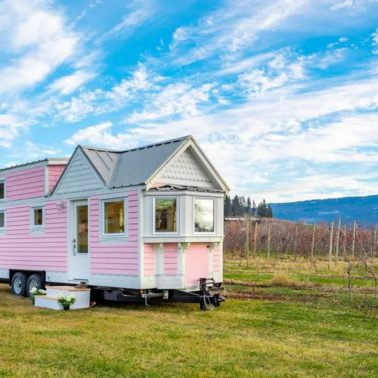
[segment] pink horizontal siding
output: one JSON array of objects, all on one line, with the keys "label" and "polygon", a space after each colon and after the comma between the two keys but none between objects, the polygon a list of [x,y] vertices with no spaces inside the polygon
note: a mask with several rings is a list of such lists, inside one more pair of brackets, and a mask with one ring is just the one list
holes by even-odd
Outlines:
[{"label": "pink horizontal siding", "polygon": [[206,243],[192,243],[188,248],[185,253],[186,263],[186,284],[190,286],[199,284],[199,278],[209,278],[209,252]]},{"label": "pink horizontal siding", "polygon": [[45,195],[45,166],[36,167],[7,173],[1,177],[6,179],[6,200],[18,200],[37,197],[41,197]]},{"label": "pink horizontal siding", "polygon": [[50,193],[54,188],[56,184],[63,172],[66,166],[67,165],[50,165],[48,168],[48,173],[49,171],[48,178],[48,187]]},{"label": "pink horizontal siding", "polygon": [[67,208],[58,210],[56,202],[47,202],[44,207],[45,211],[45,225],[43,231],[31,232],[31,207],[26,205],[7,208],[6,217],[6,233],[0,236],[0,267],[8,269],[33,269],[38,270],[67,271]]},{"label": "pink horizontal siding", "polygon": [[144,275],[155,275],[156,273],[156,265],[155,256],[154,245],[152,244],[144,244]]},{"label": "pink horizontal siding", "polygon": [[100,199],[97,197],[92,197],[89,202],[90,220],[90,270],[92,274],[115,274],[138,275],[138,192],[130,192],[128,195],[128,209],[127,220],[128,238],[123,241],[109,242],[105,242],[100,239]]},{"label": "pink horizontal siding", "polygon": [[222,259],[221,257],[222,255],[221,247],[219,246],[218,246],[214,248],[213,253],[213,271],[215,272],[219,272],[221,271]]},{"label": "pink horizontal siding", "polygon": [[177,274],[178,262],[178,248],[176,243],[166,243],[168,244],[164,244],[164,274],[169,275],[175,275]]}]

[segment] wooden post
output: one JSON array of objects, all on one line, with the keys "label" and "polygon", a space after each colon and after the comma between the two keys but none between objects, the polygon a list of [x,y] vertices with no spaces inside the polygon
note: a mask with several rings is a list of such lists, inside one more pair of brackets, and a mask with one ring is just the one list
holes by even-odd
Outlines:
[{"label": "wooden post", "polygon": [[346,259],[347,253],[347,227],[348,226],[344,225],[344,231],[343,248],[343,252],[344,260]]},{"label": "wooden post", "polygon": [[298,224],[296,224],[294,239],[293,252],[294,258],[296,261],[296,254],[297,244],[298,228]]},{"label": "wooden post", "polygon": [[311,248],[311,261],[313,264],[314,260],[314,256],[315,244],[316,228],[316,223],[314,220],[313,225],[312,239]]},{"label": "wooden post", "polygon": [[339,218],[338,226],[336,236],[336,246],[335,257],[335,261],[336,265],[338,264],[339,248],[340,237],[341,225],[341,218]]},{"label": "wooden post", "polygon": [[377,225],[376,223],[374,230],[374,235],[373,246],[373,250],[372,257],[374,258],[376,255],[377,239]]},{"label": "wooden post", "polygon": [[329,251],[329,255],[328,268],[331,269],[332,258],[333,244],[333,236],[334,222],[332,222],[330,228],[330,234]]},{"label": "wooden post", "polygon": [[356,233],[357,225],[356,221],[354,221],[353,226],[352,244],[352,248],[351,252],[353,259],[355,255],[355,249]]},{"label": "wooden post", "polygon": [[254,237],[253,248],[253,252],[255,259],[257,256],[257,232],[258,224],[256,220],[254,227]]},{"label": "wooden post", "polygon": [[247,266],[248,268],[249,266],[250,254],[249,237],[250,231],[249,233],[250,219],[249,214],[247,214],[245,218],[245,223],[246,241],[245,246],[246,250]]},{"label": "wooden post", "polygon": [[268,243],[267,248],[267,257],[268,261],[270,259],[271,249],[271,225],[269,222],[268,230],[267,245]]}]

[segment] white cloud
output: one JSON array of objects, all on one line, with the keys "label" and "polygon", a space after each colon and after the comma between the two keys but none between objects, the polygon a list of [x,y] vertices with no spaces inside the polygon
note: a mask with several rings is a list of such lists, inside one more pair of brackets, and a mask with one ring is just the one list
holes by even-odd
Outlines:
[{"label": "white cloud", "polygon": [[239,75],[238,80],[240,86],[251,97],[264,93],[269,90],[281,87],[288,84],[305,78],[304,59],[301,57],[291,57],[289,51],[282,51],[276,53],[273,59],[269,60],[266,64],[252,70]]},{"label": "white cloud", "polygon": [[130,144],[131,135],[127,134],[119,134],[113,135],[111,131],[114,123],[107,121],[80,130],[74,134],[68,139],[64,141],[67,145],[90,144],[88,145],[99,146],[104,147],[112,149],[126,149],[124,148]]},{"label": "white cloud", "polygon": [[226,2],[225,6],[199,22],[197,26],[179,27],[173,35],[173,41],[171,45],[171,50],[175,64],[189,64],[195,61],[204,59],[214,54],[221,52],[228,59],[232,59],[237,52],[251,46],[257,40],[260,33],[272,29],[288,18],[298,13],[301,8],[307,3],[307,0],[271,0],[259,3],[252,4],[247,0],[241,0],[237,2],[231,0]]},{"label": "white cloud", "polygon": [[336,64],[344,60],[347,52],[347,48],[340,48],[336,49],[327,51],[324,53],[320,54],[316,54],[309,58],[313,61],[312,62],[313,66],[318,67],[319,67],[324,70],[335,64]]},{"label": "white cloud", "polygon": [[213,87],[213,84],[204,84],[197,88],[184,83],[170,84],[164,88],[159,92],[148,97],[145,104],[145,109],[149,109],[141,112],[134,112],[131,116],[127,118],[127,122],[133,123],[137,123],[155,120],[159,120],[168,117],[178,115],[186,117],[191,116],[195,116],[199,114],[198,106],[209,101],[210,92]]},{"label": "white cloud", "polygon": [[372,32],[372,38],[373,48],[374,46],[373,52],[374,54],[378,54],[378,27],[373,34]]},{"label": "white cloud", "polygon": [[25,161],[26,156],[28,161],[47,158],[45,157],[55,156],[59,153],[59,149],[52,148],[43,144],[35,143],[31,141],[25,141],[24,143],[20,144],[15,152],[10,152],[8,156],[19,161]]},{"label": "white cloud", "polygon": [[25,123],[20,120],[17,116],[9,114],[0,114],[0,146],[2,147],[9,148],[14,140],[19,136],[22,130],[26,127]]},{"label": "white cloud", "polygon": [[[235,192],[254,193],[255,197],[269,197],[265,193],[271,194],[270,200],[280,200],[279,193],[296,199],[307,198],[308,193],[299,186],[293,188],[288,181],[278,180],[280,189],[274,189],[275,174],[292,169],[296,176],[300,175],[297,165],[302,161],[311,165],[338,164],[348,161],[356,181],[361,171],[355,164],[378,164],[375,153],[358,150],[363,146],[378,148],[376,128],[378,121],[376,113],[363,115],[356,113],[362,110],[376,109],[378,105],[378,80],[361,80],[334,87],[301,94],[283,89],[273,90],[263,97],[235,107],[230,110],[219,111],[205,115],[189,116],[181,120],[158,122],[144,122],[143,126],[135,127],[118,134],[110,133],[110,125],[99,131],[97,141],[110,146],[139,145],[147,142],[167,139],[189,134],[193,134],[199,141],[217,168],[221,166],[221,171]],[[336,114],[340,114],[337,121],[331,121],[326,119]],[[95,133],[90,129],[86,134],[88,138]],[[342,115],[347,111],[351,116]],[[327,196],[337,193],[330,191]],[[275,171],[270,168],[278,166]]]},{"label": "white cloud", "polygon": [[103,41],[108,38],[113,38],[121,35],[123,37],[130,35],[136,31],[140,27],[147,22],[156,17],[159,10],[159,3],[155,1],[147,0],[133,0],[126,3],[126,13],[118,23],[102,36],[99,39],[99,41]]},{"label": "white cloud", "polygon": [[20,2],[5,0],[0,3],[0,45],[12,58],[11,64],[0,69],[0,93],[8,93],[21,91],[43,81],[53,70],[73,55],[78,41],[77,35],[69,30],[62,15],[51,7],[51,1],[33,0]]},{"label": "white cloud", "polygon": [[341,0],[343,1],[338,1],[334,4],[331,7],[332,10],[347,9],[359,9],[363,6],[366,1],[364,0]]},{"label": "white cloud", "polygon": [[71,75],[64,76],[54,81],[49,87],[52,90],[59,91],[63,94],[66,95],[71,93],[81,86],[86,82],[94,77],[94,73],[83,71],[77,71]]},{"label": "white cloud", "polygon": [[131,74],[129,78],[122,80],[107,91],[99,88],[91,91],[85,91],[67,101],[55,103],[56,113],[55,117],[63,118],[68,122],[75,122],[80,120],[89,115],[97,115],[109,112],[115,111],[125,106],[143,92],[154,90],[163,78],[161,76],[149,71],[145,65],[139,65]]}]

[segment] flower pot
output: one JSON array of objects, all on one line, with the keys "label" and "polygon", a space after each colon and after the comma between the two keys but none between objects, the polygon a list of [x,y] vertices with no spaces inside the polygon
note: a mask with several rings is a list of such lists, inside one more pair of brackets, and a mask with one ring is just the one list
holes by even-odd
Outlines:
[{"label": "flower pot", "polygon": [[70,309],[70,305],[63,305],[63,310],[69,310]]}]

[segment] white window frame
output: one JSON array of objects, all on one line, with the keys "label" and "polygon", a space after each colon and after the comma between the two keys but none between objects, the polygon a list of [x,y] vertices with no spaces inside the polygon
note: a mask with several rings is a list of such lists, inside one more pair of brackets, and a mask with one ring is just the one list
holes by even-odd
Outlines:
[{"label": "white window frame", "polygon": [[[193,225],[192,223],[193,230],[193,234],[198,235],[214,235],[216,234],[217,220],[217,214],[216,210],[217,206],[217,198],[208,197],[200,196],[194,196],[193,199],[192,211],[193,213]],[[212,231],[208,231],[204,232],[198,231],[195,230],[195,220],[196,222],[195,215],[196,217],[195,210],[195,202],[197,199],[200,200],[212,200],[213,202],[213,226],[214,230]]]},{"label": "white window frame", "polygon": [[[31,207],[30,218],[31,230],[34,231],[40,231],[44,230],[45,226],[45,209],[43,205],[39,206],[35,206]],[[42,225],[35,225],[34,222],[34,214],[35,210],[39,210],[40,208],[42,211]]]},{"label": "white window frame", "polygon": [[1,208],[0,213],[3,213],[4,215],[4,225],[2,228],[0,225],[0,234],[4,233],[6,232],[7,218],[6,213],[6,209],[2,209]]},{"label": "white window frame", "polygon": [[[179,197],[177,196],[168,196],[160,195],[158,196],[154,196],[153,199],[153,217],[152,221],[153,230],[152,228],[153,235],[163,235],[161,236],[177,235],[179,234],[180,226],[180,204]],[[172,199],[176,200],[176,230],[175,232],[165,231],[156,231],[156,199]]]},{"label": "white window frame", "polygon": [[4,198],[0,198],[0,202],[3,201],[7,200],[6,199],[6,179],[0,179],[0,184],[4,184]]},{"label": "white window frame", "polygon": [[[109,240],[110,239],[123,239],[128,237],[128,223],[129,219],[128,208],[128,201],[127,197],[116,197],[114,198],[110,198],[100,199],[101,203],[100,220],[100,238]],[[112,202],[119,202],[123,200],[124,208],[124,233],[105,233],[105,204]]]}]

